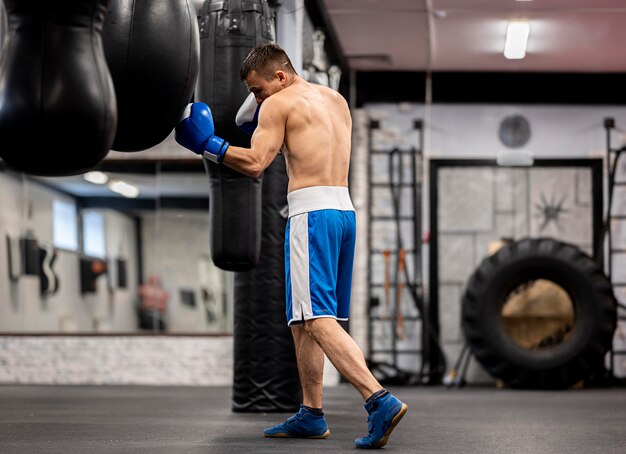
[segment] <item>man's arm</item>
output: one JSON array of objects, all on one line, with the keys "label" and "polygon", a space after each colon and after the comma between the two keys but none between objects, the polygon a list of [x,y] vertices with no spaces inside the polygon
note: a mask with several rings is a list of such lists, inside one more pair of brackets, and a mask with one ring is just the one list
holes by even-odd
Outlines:
[{"label": "man's arm", "polygon": [[280,101],[270,96],[263,103],[259,113],[258,125],[255,130],[251,140],[251,149],[230,146],[224,156],[222,163],[235,170],[251,177],[258,177],[273,161],[283,145],[286,120],[286,115],[280,105]]},{"label": "man's arm", "polygon": [[259,113],[258,124],[251,139],[251,149],[232,146],[225,140],[215,135],[214,124],[210,108],[205,103],[197,102],[189,105],[185,111],[181,120],[176,128],[175,138],[179,144],[215,163],[223,163],[237,171],[252,177],[258,177],[273,161],[283,144],[286,121],[286,115],[280,104],[281,100],[276,100],[270,97],[263,102],[263,107]]}]

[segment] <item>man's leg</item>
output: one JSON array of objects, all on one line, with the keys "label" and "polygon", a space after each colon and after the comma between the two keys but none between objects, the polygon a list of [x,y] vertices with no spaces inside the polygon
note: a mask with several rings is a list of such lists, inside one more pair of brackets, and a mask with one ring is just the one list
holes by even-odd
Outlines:
[{"label": "man's leg", "polygon": [[291,327],[294,340],[298,369],[303,392],[303,402],[300,411],[283,423],[264,430],[265,437],[280,438],[288,437],[317,439],[329,437],[330,433],[322,411],[322,389],[324,358],[324,353],[319,345],[305,330],[302,325],[295,325]]},{"label": "man's leg", "polygon": [[298,370],[303,392],[303,404],[309,407],[322,409],[322,388],[324,361],[324,352],[316,341],[307,333],[302,325],[294,325],[292,328],[292,334],[294,339]]},{"label": "man's leg", "polygon": [[368,413],[368,434],[364,437],[354,440],[357,448],[375,449],[385,446],[392,431],[406,413],[407,406],[383,388],[367,368],[363,354],[357,344],[343,329],[334,318],[319,318],[306,321],[305,328],[318,343],[340,373],[354,385],[366,401],[365,408]]},{"label": "man's leg", "polygon": [[305,331],[312,336],[335,367],[347,380],[355,386],[364,399],[367,399],[382,388],[382,387],[368,369],[362,352],[356,343],[351,337],[339,324],[334,318],[318,318],[305,321]]}]

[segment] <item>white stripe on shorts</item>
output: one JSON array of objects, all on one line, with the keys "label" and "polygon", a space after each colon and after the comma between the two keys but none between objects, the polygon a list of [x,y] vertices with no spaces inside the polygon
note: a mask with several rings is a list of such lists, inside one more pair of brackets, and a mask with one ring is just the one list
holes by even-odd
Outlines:
[{"label": "white stripe on shorts", "polygon": [[289,256],[290,262],[290,272],[292,296],[292,311],[291,320],[302,320],[312,316],[312,309],[309,280],[309,250],[308,227],[308,213],[304,213],[299,215],[293,216],[290,220]]}]

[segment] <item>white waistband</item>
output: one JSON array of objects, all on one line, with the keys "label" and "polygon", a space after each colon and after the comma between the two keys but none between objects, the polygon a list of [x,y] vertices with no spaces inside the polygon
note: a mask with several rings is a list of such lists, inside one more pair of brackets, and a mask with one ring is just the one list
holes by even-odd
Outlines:
[{"label": "white waistband", "polygon": [[287,196],[289,208],[289,217],[308,212],[326,209],[334,209],[344,211],[355,211],[354,207],[351,201],[348,188],[347,187],[325,186],[315,186],[296,190],[291,192]]}]

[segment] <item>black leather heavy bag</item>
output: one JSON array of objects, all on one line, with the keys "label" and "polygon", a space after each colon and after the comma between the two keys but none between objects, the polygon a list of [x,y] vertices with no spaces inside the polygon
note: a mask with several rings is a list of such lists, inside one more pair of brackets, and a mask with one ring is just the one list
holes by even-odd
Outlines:
[{"label": "black leather heavy bag", "polygon": [[198,31],[195,9],[191,0],[112,0],[103,34],[105,52],[114,82],[118,105],[118,125],[113,147],[116,151],[141,151],[156,145],[164,140],[175,127],[192,96],[198,72],[199,46]]},{"label": "black leather heavy bag", "polygon": [[287,323],[285,311],[285,282],[284,239],[287,220],[284,215],[287,202],[288,181],[284,157],[280,154],[266,170],[263,182],[262,251],[259,265],[249,272],[235,274],[234,335],[234,375],[232,399],[232,410],[239,412],[283,412],[296,411],[302,398],[292,335]]},{"label": "black leather heavy bag", "polygon": [[0,64],[0,155],[10,167],[26,173],[49,176],[71,175],[85,172],[97,165],[107,154],[114,138],[117,116],[114,89],[103,51],[101,36],[108,0],[4,0],[9,22],[9,30]]},{"label": "black leather heavy bag", "polygon": [[219,268],[230,271],[246,271],[255,267],[259,262],[261,251],[261,233],[262,179],[254,179],[246,177],[239,173],[224,166],[218,166],[204,158],[205,169],[209,177],[209,229],[210,249],[213,262]]},{"label": "black leather heavy bag", "polygon": [[[273,40],[271,12],[266,0],[234,0],[224,1],[206,0],[203,5],[199,18],[200,32],[200,71],[194,100],[205,102],[211,107],[217,133],[235,146],[250,147],[250,138],[235,125],[236,113],[248,94],[244,84],[239,80],[239,70],[246,56],[256,45]],[[210,241],[213,260],[216,266],[226,270],[243,271],[251,269],[258,263],[261,245],[261,179],[251,179],[226,167],[205,163],[209,177],[210,219]]]}]

